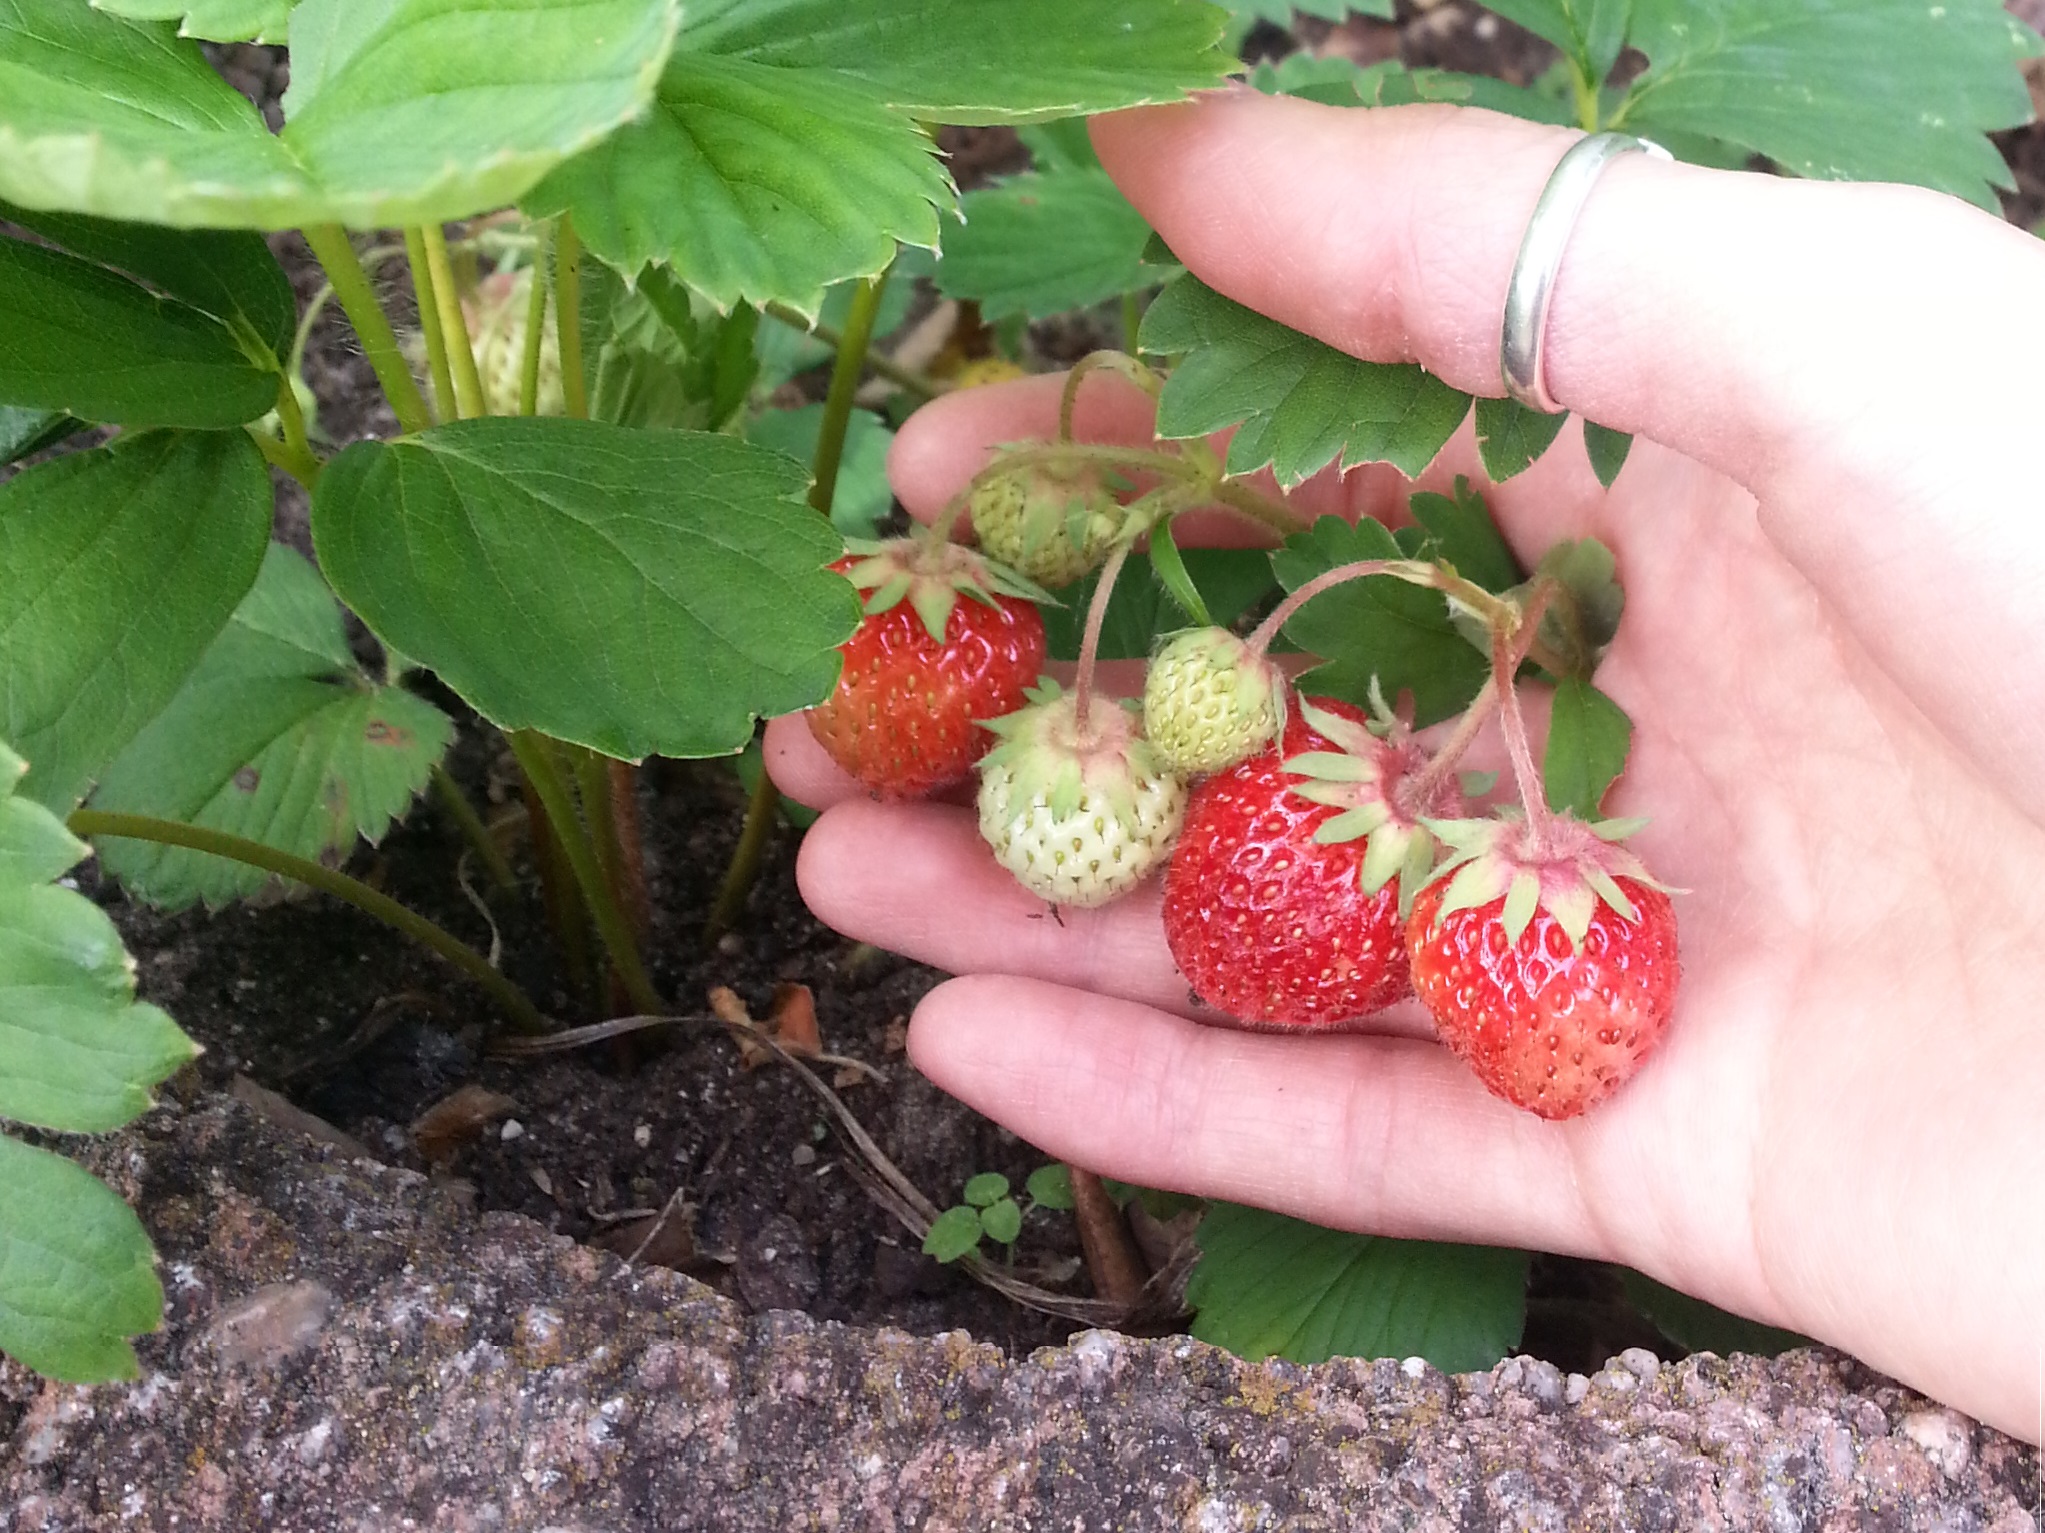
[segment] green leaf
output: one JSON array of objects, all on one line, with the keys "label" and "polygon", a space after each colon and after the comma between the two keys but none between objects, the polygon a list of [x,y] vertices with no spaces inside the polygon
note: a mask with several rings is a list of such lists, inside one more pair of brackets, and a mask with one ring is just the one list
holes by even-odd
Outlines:
[{"label": "green leaf", "polygon": [[1141,260],[1151,230],[1103,169],[1040,172],[1011,178],[992,188],[967,194],[963,201],[964,225],[949,235],[937,272],[937,287],[949,297],[977,300],[989,321],[1020,313],[1034,319],[1088,307],[1155,285],[1161,274]]},{"label": "green leaf", "polygon": [[1075,1205],[1069,1166],[1059,1161],[1037,1168],[1027,1180],[1025,1191],[1036,1206],[1056,1210],[1071,1210]]},{"label": "green leaf", "polygon": [[1264,21],[1280,27],[1290,27],[1295,13],[1340,22],[1351,12],[1389,20],[1395,15],[1392,0],[1224,0],[1238,24]]},{"label": "green leaf", "polygon": [[1568,416],[1562,413],[1550,414],[1535,411],[1511,399],[1478,398],[1475,411],[1479,448],[1485,470],[1494,483],[1503,483],[1526,469],[1552,445]]},{"label": "green leaf", "polygon": [[1597,818],[1599,806],[1608,788],[1624,770],[1630,748],[1632,725],[1626,714],[1613,701],[1587,681],[1573,677],[1563,680],[1556,689],[1543,762],[1544,789],[1550,808],[1588,820]]},{"label": "green leaf", "polygon": [[1009,1183],[1007,1178],[999,1173],[979,1173],[966,1182],[962,1194],[963,1202],[978,1208],[985,1208],[1009,1194]]},{"label": "green leaf", "polygon": [[1341,107],[1381,107],[1428,102],[1479,107],[1538,122],[1565,124],[1575,121],[1567,103],[1541,90],[1484,76],[1426,67],[1414,68],[1392,59],[1362,66],[1340,55],[1316,55],[1301,51],[1276,62],[1261,62],[1249,74],[1249,84],[1262,92],[1299,97]]},{"label": "green leaf", "polygon": [[0,404],[0,467],[39,452],[83,428],[84,423],[59,411],[50,411]]},{"label": "green leaf", "polygon": [[33,764],[23,792],[48,805],[69,809],[90,781],[176,693],[256,577],[270,533],[272,489],[261,457],[243,433],[123,435],[110,446],[63,456],[22,472],[0,488],[0,684],[0,730]]},{"label": "green leaf", "polygon": [[[377,685],[359,670],[349,651],[339,609],[311,565],[293,550],[273,543],[256,585],[184,687],[104,774],[93,800],[94,808],[158,817],[236,834],[314,861],[339,861],[361,837],[375,844],[424,787],[452,737],[452,724],[437,708],[400,688]],[[193,851],[126,839],[108,839],[101,862],[134,895],[173,910],[203,900],[213,905],[256,893],[269,879],[263,871]]]},{"label": "green leaf", "polygon": [[651,97],[677,25],[677,0],[304,0],[292,14],[292,77],[281,135],[271,136],[254,107],[213,72],[195,42],[177,39],[163,24],[116,18],[72,0],[0,0],[0,196],[22,205],[181,226],[281,228],[328,221],[368,227],[458,218],[514,201],[555,165],[640,114]]},{"label": "green leaf", "polygon": [[1527,1256],[1523,1252],[1348,1234],[1248,1207],[1216,1202],[1199,1225],[1202,1256],[1188,1284],[1187,1300],[1197,1311],[1192,1334],[1251,1359],[1279,1355],[1304,1364],[1339,1356],[1423,1358],[1446,1373],[1489,1368],[1517,1344],[1524,1323]]},{"label": "green leaf", "polygon": [[261,417],[277,402],[278,373],[253,362],[226,326],[187,305],[157,297],[137,283],[78,258],[16,239],[0,238],[0,401],[94,420],[138,426],[231,427]]},{"label": "green leaf", "polygon": [[1665,1336],[1690,1352],[1709,1351],[1726,1358],[1738,1353],[1768,1358],[1815,1343],[1800,1334],[1756,1322],[1709,1305],[1628,1269],[1621,1276],[1627,1296]]},{"label": "green leaf", "polygon": [[1652,137],[1664,131],[1704,134],[1736,144],[1802,176],[1912,182],[1953,193],[1992,211],[1997,205],[1992,189],[2013,186],[2006,163],[1984,134],[2031,121],[2031,103],[2017,62],[2040,51],[2039,39],[1995,0],[1799,0],[1634,0],[1630,42],[1651,61],[1609,122]]},{"label": "green leaf", "polygon": [[1176,0],[859,0],[709,0],[689,7],[679,46],[791,69],[834,70],[868,83],[880,98],[915,117],[952,123],[987,123],[1061,117],[1182,98],[1188,91],[1219,84],[1235,64],[1216,44],[1226,17],[1213,6]]},{"label": "green leaf", "polygon": [[923,1242],[922,1251],[944,1263],[951,1263],[974,1251],[978,1246],[982,1231],[979,1209],[960,1204],[946,1210],[934,1221]]},{"label": "green leaf", "polygon": [[93,1132],[120,1126],[150,1106],[150,1088],[192,1058],[198,1050],[161,1011],[134,1002],[133,966],[109,917],[83,895],[50,882],[87,852],[51,812],[15,794],[23,763],[0,745],[0,1116],[61,1131]]},{"label": "green leaf", "polygon": [[718,304],[781,302],[814,314],[826,285],[882,271],[901,242],[934,247],[938,238],[937,209],[953,203],[951,184],[925,131],[880,102],[868,88],[829,71],[776,69],[742,59],[684,52],[670,60],[651,114],[556,171],[525,200],[526,210],[540,216],[572,208],[577,231],[596,255],[628,272],[654,261],[673,264],[677,277]]},{"label": "green leaf", "polygon": [[987,1237],[1003,1245],[1012,1245],[1020,1235],[1023,1217],[1021,1208],[1015,1200],[1004,1196],[980,1210],[980,1224]]},{"label": "green leaf", "polygon": [[283,268],[261,235],[243,231],[173,230],[146,224],[0,205],[0,217],[33,231],[80,258],[131,277],[228,327],[256,366],[278,372],[291,351],[297,322],[297,299]]},{"label": "green leaf", "polygon": [[297,0],[91,0],[97,10],[138,20],[179,21],[178,35],[216,42],[255,42],[277,44],[287,41],[289,17]]},{"label": "green leaf", "polygon": [[[831,511],[832,524],[849,537],[872,539],[876,536],[876,524],[888,515],[894,503],[885,465],[894,434],[872,411],[852,410]],[[754,417],[746,432],[752,441],[783,453],[804,465],[812,464],[825,406],[814,404],[791,410],[767,410]]]},{"label": "green leaf", "polygon": [[343,598],[383,641],[436,672],[482,714],[504,729],[534,728],[625,760],[656,752],[682,758],[736,753],[751,736],[755,717],[805,708],[826,694],[838,675],[837,647],[857,625],[859,604],[849,584],[823,568],[843,550],[838,534],[801,501],[807,473],[790,459],[725,435],[647,431],[565,419],[483,419],[449,424],[397,443],[358,442],[327,464],[314,498],[313,528],[321,566]]},{"label": "green leaf", "polygon": [[0,1135],[0,1350],[34,1371],[66,1382],[89,1383],[139,1378],[139,1365],[125,1337],[155,1330],[161,1319],[163,1296],[147,1234],[133,1212],[105,1186],[69,1160]]},{"label": "green leaf", "polygon": [[[1421,726],[1458,714],[1485,684],[1489,664],[1455,628],[1441,594],[1383,575],[1343,583],[1310,600],[1285,626],[1288,637],[1323,660],[1298,680],[1302,694],[1332,696],[1368,707],[1371,681],[1376,677],[1387,700],[1411,690]],[[1381,524],[1366,518],[1353,526],[1336,517],[1323,517],[1310,531],[1294,535],[1271,559],[1279,579],[1289,591],[1334,567],[1361,560],[1403,558],[1407,554]]]},{"label": "green leaf", "polygon": [[1362,362],[1218,294],[1187,275],[1165,288],[1143,316],[1141,349],[1162,354],[1188,353],[1167,379],[1156,418],[1158,434],[1170,438],[1195,437],[1241,423],[1228,449],[1227,469],[1237,475],[1269,464],[1288,486],[1338,460],[1343,468],[1366,461],[1390,461],[1410,476],[1417,475],[1441,450],[1469,410],[1470,398],[1414,366]]},{"label": "green leaf", "polygon": [[1625,41],[1628,19],[1634,0],[1485,0],[1486,7],[1554,45],[1578,65],[1590,83],[1601,83],[1612,68]]},{"label": "green leaf", "polygon": [[1085,116],[1073,116],[1023,126],[1016,130],[1018,137],[1031,154],[1033,168],[1042,174],[1065,171],[1101,170],[1103,166],[1093,145]]},{"label": "green leaf", "polygon": [[1609,489],[1615,481],[1629,454],[1633,439],[1630,435],[1584,420],[1583,432],[1586,451],[1595,474],[1601,484]]},{"label": "green leaf", "polygon": [[[1129,562],[1120,574],[1106,614],[1098,654],[1103,660],[1145,658],[1152,652],[1157,636],[1185,627],[1184,617],[1148,562]],[[1274,591],[1270,554],[1260,550],[1187,549],[1181,553],[1190,576],[1217,625],[1227,626]],[[1069,660],[1077,657],[1097,576],[1091,574],[1060,593],[1061,607],[1042,607],[1051,658]]]},{"label": "green leaf", "polygon": [[1168,522],[1157,526],[1149,534],[1148,547],[1152,572],[1190,624],[1203,627],[1213,627],[1213,620],[1186,564]]},{"label": "green leaf", "polygon": [[1426,535],[1418,556],[1447,563],[1459,574],[1490,591],[1504,593],[1526,578],[1492,517],[1488,504],[1465,476],[1457,476],[1452,497],[1418,491],[1409,498],[1409,510]]}]

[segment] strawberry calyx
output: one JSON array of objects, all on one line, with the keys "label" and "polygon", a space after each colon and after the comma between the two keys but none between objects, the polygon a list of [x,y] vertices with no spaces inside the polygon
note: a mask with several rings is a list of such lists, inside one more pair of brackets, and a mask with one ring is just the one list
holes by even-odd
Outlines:
[{"label": "strawberry calyx", "polygon": [[1093,697],[1084,720],[1078,715],[1079,694],[1067,693],[1054,679],[1046,678],[1026,692],[1029,704],[1013,713],[981,724],[1000,738],[979,764],[983,774],[999,769],[1013,776],[1013,798],[1022,803],[1040,799],[1060,818],[1076,813],[1083,798],[1098,795],[1118,816],[1134,816],[1139,792],[1171,776],[1141,732],[1140,718],[1131,703]]},{"label": "strawberry calyx", "polygon": [[1601,904],[1628,923],[1639,924],[1640,912],[1616,881],[1623,877],[1666,894],[1677,892],[1654,878],[1637,856],[1620,843],[1647,823],[1642,819],[1586,821],[1567,813],[1548,814],[1538,828],[1517,811],[1502,809],[1494,819],[1424,820],[1426,827],[1451,851],[1427,883],[1447,880],[1434,920],[1437,925],[1449,915],[1504,902],[1499,918],[1508,945],[1516,944],[1537,913],[1546,910],[1578,951]]},{"label": "strawberry calyx", "polygon": [[1342,810],[1314,830],[1316,843],[1334,844],[1367,838],[1359,875],[1363,892],[1375,895],[1396,877],[1400,879],[1400,910],[1403,917],[1435,864],[1436,841],[1424,812],[1461,808],[1461,798],[1452,782],[1443,782],[1432,795],[1435,800],[1418,811],[1407,806],[1402,788],[1420,779],[1427,757],[1397,720],[1383,719],[1384,738],[1367,726],[1300,699],[1301,719],[1339,750],[1307,752],[1287,759],[1284,770],[1306,779],[1289,790],[1307,801]]},{"label": "strawberry calyx", "polygon": [[1039,602],[1051,602],[1048,593],[1006,567],[972,549],[924,534],[882,541],[847,539],[848,557],[835,566],[866,596],[863,609],[868,616],[886,612],[907,600],[935,642],[944,644],[950,616],[961,595],[996,609],[998,594]]}]

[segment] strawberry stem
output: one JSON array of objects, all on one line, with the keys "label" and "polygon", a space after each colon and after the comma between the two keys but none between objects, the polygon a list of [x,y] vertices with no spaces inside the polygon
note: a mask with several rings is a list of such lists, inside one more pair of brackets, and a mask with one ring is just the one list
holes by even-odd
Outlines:
[{"label": "strawberry stem", "polygon": [[1498,701],[1497,689],[1487,686],[1472,701],[1449,736],[1419,772],[1399,783],[1394,793],[1395,805],[1405,813],[1417,816],[1433,813],[1435,800],[1460,759],[1481,731]]},{"label": "strawberry stem", "polygon": [[1091,721],[1092,692],[1097,652],[1107,610],[1116,580],[1133,545],[1125,539],[1116,545],[1102,566],[1088,611],[1075,682],[1075,713],[1082,742],[1090,742],[1092,736]]},{"label": "strawberry stem", "polygon": [[1291,593],[1253,631],[1246,642],[1251,658],[1261,659],[1286,623],[1310,601],[1327,590],[1353,580],[1387,574],[1420,586],[1439,588],[1442,575],[1435,567],[1415,561],[1399,560],[1365,560],[1338,566],[1314,577]]},{"label": "strawberry stem", "polygon": [[1501,712],[1501,724],[1526,819],[1530,854],[1538,856],[1549,847],[1553,817],[1547,805],[1541,777],[1534,763],[1514,678],[1532,643],[1542,617],[1558,589],[1553,581],[1543,579],[1535,585],[1523,610],[1491,624],[1493,682]]},{"label": "strawberry stem", "polygon": [[1061,395],[1058,442],[1071,443],[1073,436],[1073,424],[1079,388],[1089,372],[1105,370],[1123,377],[1156,400],[1161,394],[1162,382],[1152,370],[1133,357],[1121,351],[1099,350],[1084,357],[1068,372]]}]

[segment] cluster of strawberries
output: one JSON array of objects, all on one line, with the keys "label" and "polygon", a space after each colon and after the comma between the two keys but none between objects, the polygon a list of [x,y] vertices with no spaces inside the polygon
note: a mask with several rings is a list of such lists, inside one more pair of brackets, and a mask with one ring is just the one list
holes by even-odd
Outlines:
[{"label": "cluster of strawberries", "polygon": [[[1093,695],[1091,640],[1071,691],[1040,677],[1046,650],[1036,582],[1063,585],[1102,563],[1105,586],[1136,535],[1096,469],[1052,470],[1039,465],[983,475],[970,495],[978,552],[931,533],[871,547],[839,565],[869,599],[836,692],[810,714],[813,731],[845,769],[882,797],[918,797],[960,785],[979,770],[979,826],[996,859],[1025,886],[1056,905],[1097,906],[1126,894],[1164,864],[1163,925],[1172,955],[1197,996],[1250,1028],[1343,1031],[1417,993],[1442,1039],[1499,1095],[1550,1120],[1574,1117],[1608,1096],[1635,1071],[1665,1029],[1680,971],[1669,895],[1620,841],[1634,826],[1550,812],[1533,782],[1512,685],[1520,654],[1501,633],[1494,681],[1444,747],[1430,754],[1380,700],[1370,713],[1337,699],[1297,697],[1264,647],[1304,592],[1247,638],[1214,626],[1172,635],[1152,658],[1140,706]],[[1512,747],[1523,806],[1472,819],[1454,761],[1495,708]]]}]

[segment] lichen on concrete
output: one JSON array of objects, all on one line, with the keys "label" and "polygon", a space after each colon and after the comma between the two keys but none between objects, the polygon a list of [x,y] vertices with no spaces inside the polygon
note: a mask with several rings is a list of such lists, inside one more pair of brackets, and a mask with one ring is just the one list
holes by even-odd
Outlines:
[{"label": "lichen on concrete", "polygon": [[288,1135],[230,1098],[210,1097],[187,1109],[166,1106],[84,1157],[137,1204],[159,1244],[170,1304],[164,1331],[142,1341],[143,1379],[129,1386],[52,1385],[0,1364],[0,1533],[172,1528],[321,1533],[850,1529],[1381,1530],[1937,1529],[2038,1533],[2037,1454],[1829,1352],[1671,1364],[1631,1351],[1587,1378],[1526,1358],[1453,1379],[1412,1360],[1247,1363],[1191,1339],[1138,1340],[1098,1331],[1020,1359],[960,1334],[926,1337],[824,1324],[784,1310],[751,1315],[681,1274],[626,1265],[511,1215],[478,1215],[434,1182]]}]

